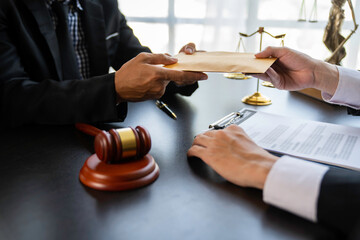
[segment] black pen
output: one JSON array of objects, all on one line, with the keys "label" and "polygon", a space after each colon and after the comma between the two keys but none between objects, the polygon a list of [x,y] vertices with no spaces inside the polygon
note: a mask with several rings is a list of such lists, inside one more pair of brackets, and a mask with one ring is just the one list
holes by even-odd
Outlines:
[{"label": "black pen", "polygon": [[158,108],[165,112],[167,115],[176,120],[177,118],[176,114],[163,102],[159,100],[156,100],[156,104]]}]

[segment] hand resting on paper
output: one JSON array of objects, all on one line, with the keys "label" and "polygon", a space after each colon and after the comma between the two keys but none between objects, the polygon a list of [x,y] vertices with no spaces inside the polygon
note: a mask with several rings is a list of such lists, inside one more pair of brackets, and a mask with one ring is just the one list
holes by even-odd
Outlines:
[{"label": "hand resting on paper", "polygon": [[335,65],[332,65],[320,60],[316,60],[305,54],[285,47],[267,47],[265,50],[255,55],[258,58],[262,58],[275,57],[279,59],[263,74],[252,74],[252,76],[262,79],[262,80],[271,82],[276,88],[280,89],[293,91],[308,88],[315,88],[333,95],[336,89],[339,80],[338,71]]},{"label": "hand resting on paper", "polygon": [[188,152],[188,157],[198,157],[206,163],[227,180],[237,185],[245,187],[252,187],[260,189],[263,189],[266,178],[272,166],[278,158],[275,156],[269,153],[254,143],[247,135],[242,128],[236,125],[232,125],[222,130],[216,130],[210,131],[197,135],[191,147]]},{"label": "hand resting on paper", "polygon": [[[325,168],[317,163],[308,162],[300,159],[277,157],[267,152],[252,141],[242,128],[236,125],[232,125],[222,130],[208,131],[197,136],[188,152],[188,157],[197,157],[206,163],[224,178],[233,183],[240,186],[264,189],[263,198],[265,202],[304,218],[330,226],[344,234],[343,239],[355,232],[354,239],[359,239],[358,225],[360,226],[359,204],[360,198],[360,174],[355,171],[351,171],[340,168]],[[294,90],[310,87],[315,88],[332,95],[336,92],[336,101],[329,99],[329,103],[346,104],[351,109],[360,112],[359,96],[360,72],[351,69],[339,68],[290,49],[270,47],[255,56],[259,58],[277,57],[275,64],[263,74],[255,76],[271,82],[279,89]]]},{"label": "hand resting on paper", "polygon": [[[249,138],[241,127],[233,125],[222,130],[205,132],[196,137],[192,146],[188,152],[188,156],[195,156],[201,159],[226,179],[237,185],[247,187],[263,188],[267,175],[273,164],[279,158],[267,152],[257,145]],[[304,54],[288,48],[270,47],[255,55],[258,58],[263,58],[276,57],[277,61],[263,74],[251,74],[254,76],[273,83],[276,88],[288,90],[297,90],[309,87],[314,87],[332,94],[335,92],[339,78],[337,68],[333,65],[312,58]]]}]

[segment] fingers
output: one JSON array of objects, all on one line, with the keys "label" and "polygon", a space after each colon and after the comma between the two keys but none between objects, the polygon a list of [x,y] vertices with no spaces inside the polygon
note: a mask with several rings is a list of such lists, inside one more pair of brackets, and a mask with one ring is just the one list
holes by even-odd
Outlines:
[{"label": "fingers", "polygon": [[145,63],[157,65],[155,64],[159,64],[168,65],[177,63],[178,59],[171,56],[172,55],[166,54],[158,54],[144,53],[140,53],[138,56],[139,59]]},{"label": "fingers", "polygon": [[235,124],[233,124],[222,130],[215,130],[207,131],[203,133],[196,136],[194,140],[193,145],[197,145],[201,146],[205,148],[209,147],[215,143],[216,146],[219,142],[219,141],[223,141],[227,142],[232,136],[236,134],[240,134],[245,135],[245,131],[242,128]]},{"label": "fingers", "polygon": [[235,124],[233,124],[224,129],[224,131],[231,131],[229,132],[233,131],[244,132],[244,130],[239,126]]},{"label": "fingers", "polygon": [[[206,154],[207,150],[206,144],[208,144],[211,138],[205,134],[209,133],[207,132],[204,133],[199,135],[198,134],[195,138],[193,144],[189,150],[188,149],[187,155],[190,157],[194,156],[200,158],[201,160],[203,155]],[[209,132],[211,132],[210,130]]]},{"label": "fingers", "polygon": [[[185,85],[192,84],[200,80],[205,80],[209,77],[205,73],[197,72],[181,71],[169,69],[162,68],[158,71],[159,79],[164,80],[173,81],[179,85]],[[141,61],[151,65],[155,65],[159,64],[168,65],[176,63],[179,60],[167,54],[157,54],[145,53],[141,53],[136,57]],[[195,49],[195,44],[191,43],[183,47],[187,47],[191,49]]]},{"label": "fingers", "polygon": [[[206,74],[199,72],[182,71],[163,68],[158,66],[153,66],[157,68],[153,68],[155,78],[158,80],[167,81],[172,81],[179,85],[187,85],[192,84],[200,80],[205,80],[209,77]],[[136,60],[146,64],[153,65],[161,65],[159,64],[167,65],[176,63],[177,59],[167,54],[158,54],[144,53],[140,53],[136,58]]]},{"label": "fingers", "polygon": [[258,78],[265,81],[271,82],[276,88],[280,88],[281,86],[281,78],[279,74],[271,67],[264,73],[262,74],[253,74],[252,76],[256,78]]},{"label": "fingers", "polygon": [[187,44],[183,47],[182,48],[179,52],[185,52],[187,54],[194,54],[192,53],[196,52],[196,47],[194,43],[189,43]]},{"label": "fingers", "polygon": [[172,81],[178,84],[179,85],[184,85],[191,84],[197,81],[201,80],[205,80],[209,77],[204,73],[198,72],[190,72],[175,70],[167,69],[163,68],[162,71],[162,79]]},{"label": "fingers", "polygon": [[267,73],[265,72],[266,73],[258,74],[252,74],[251,76],[255,78],[258,78],[265,81],[271,82],[271,80]]},{"label": "fingers", "polygon": [[255,55],[256,58],[264,58],[275,57],[279,57],[283,55],[286,50],[286,48],[282,47],[270,47],[272,46],[268,47],[263,51],[256,54]]},{"label": "fingers", "polygon": [[211,137],[204,134],[199,134],[201,135],[197,135],[194,140],[193,145],[197,145],[205,148],[207,144],[210,141]]},{"label": "fingers", "polygon": [[271,83],[277,88],[281,88],[281,80],[280,76],[273,68],[269,68],[266,72],[266,73],[269,77]]},{"label": "fingers", "polygon": [[203,154],[206,153],[206,149],[203,147],[198,145],[194,145],[191,147],[190,148],[187,153],[187,156],[192,157],[197,157],[201,159],[202,159]]}]

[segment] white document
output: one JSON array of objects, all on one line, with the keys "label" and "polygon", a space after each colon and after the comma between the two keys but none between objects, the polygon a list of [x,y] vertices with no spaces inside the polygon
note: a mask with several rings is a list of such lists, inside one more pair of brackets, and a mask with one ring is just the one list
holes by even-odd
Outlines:
[{"label": "white document", "polygon": [[297,119],[274,114],[265,113],[247,109],[243,109],[240,113],[242,113],[242,120],[236,120],[232,122],[242,127],[245,131],[259,146],[272,152],[283,154],[323,163],[352,169],[360,171],[360,128],[339,125],[313,121]]}]

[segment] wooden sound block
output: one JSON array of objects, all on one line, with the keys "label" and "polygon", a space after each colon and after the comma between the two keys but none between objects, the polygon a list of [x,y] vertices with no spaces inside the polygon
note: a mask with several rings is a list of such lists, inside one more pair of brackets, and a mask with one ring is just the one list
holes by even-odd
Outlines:
[{"label": "wooden sound block", "polygon": [[159,168],[153,158],[150,154],[145,155],[143,158],[129,162],[127,162],[112,164],[105,163],[98,158],[96,154],[94,154],[88,158],[81,169],[79,178],[82,183],[87,186],[94,189],[108,191],[120,191],[138,188],[148,185],[157,179],[159,175]]}]

